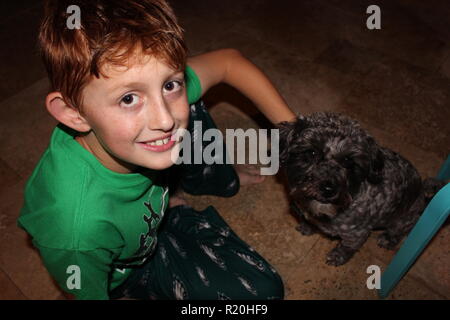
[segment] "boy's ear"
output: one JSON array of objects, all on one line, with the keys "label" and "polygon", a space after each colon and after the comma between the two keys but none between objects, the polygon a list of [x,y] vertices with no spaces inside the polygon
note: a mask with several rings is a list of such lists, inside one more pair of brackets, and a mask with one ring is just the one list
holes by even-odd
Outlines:
[{"label": "boy's ear", "polygon": [[65,102],[60,92],[52,92],[47,95],[46,100],[46,107],[49,113],[57,120],[67,126],[79,132],[86,132],[92,130],[85,118],[80,114],[79,110],[72,107]]}]

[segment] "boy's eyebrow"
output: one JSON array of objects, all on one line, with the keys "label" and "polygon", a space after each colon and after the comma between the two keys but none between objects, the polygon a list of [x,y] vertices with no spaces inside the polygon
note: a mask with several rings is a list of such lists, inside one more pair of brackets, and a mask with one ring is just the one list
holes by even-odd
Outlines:
[{"label": "boy's eyebrow", "polygon": [[[133,82],[128,82],[120,83],[114,86],[110,89],[109,88],[109,93],[113,94],[117,91],[125,89],[134,89],[143,90],[147,89],[148,85],[146,82],[135,81]],[[169,74],[168,74],[166,78],[168,79],[174,76],[179,74],[184,77],[184,73],[181,71],[175,71]]]},{"label": "boy's eyebrow", "polygon": [[143,90],[147,88],[148,86],[146,83],[142,82],[131,82],[129,83],[120,83],[117,85],[108,90],[110,94],[113,94],[120,90],[121,91],[125,89],[134,89]]}]

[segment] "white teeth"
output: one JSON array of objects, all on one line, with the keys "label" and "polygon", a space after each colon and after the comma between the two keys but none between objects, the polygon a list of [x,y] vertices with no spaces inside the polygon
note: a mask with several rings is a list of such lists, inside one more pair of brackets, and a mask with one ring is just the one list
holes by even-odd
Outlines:
[{"label": "white teeth", "polygon": [[170,138],[167,138],[163,139],[150,142],[145,143],[148,144],[152,146],[161,146],[167,144],[170,140]]}]

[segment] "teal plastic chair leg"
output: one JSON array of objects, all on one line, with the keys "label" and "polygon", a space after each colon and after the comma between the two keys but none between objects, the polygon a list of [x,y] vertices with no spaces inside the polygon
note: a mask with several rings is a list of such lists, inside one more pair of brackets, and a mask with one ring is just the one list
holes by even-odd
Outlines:
[{"label": "teal plastic chair leg", "polygon": [[441,168],[436,178],[441,180],[445,180],[450,179],[450,154],[444,164]]},{"label": "teal plastic chair leg", "polygon": [[419,220],[383,274],[381,278],[381,287],[378,293],[381,298],[386,298],[390,292],[406,273],[435,234],[446,220],[450,213],[450,183],[437,193],[427,207]]},{"label": "teal plastic chair leg", "polygon": [[[380,298],[386,298],[391,291],[406,273],[424,249],[428,243],[446,220],[450,213],[450,182],[438,192],[433,198],[399,250],[381,277],[381,287],[378,291]],[[437,179],[446,180],[450,178],[450,155],[439,172]]]}]

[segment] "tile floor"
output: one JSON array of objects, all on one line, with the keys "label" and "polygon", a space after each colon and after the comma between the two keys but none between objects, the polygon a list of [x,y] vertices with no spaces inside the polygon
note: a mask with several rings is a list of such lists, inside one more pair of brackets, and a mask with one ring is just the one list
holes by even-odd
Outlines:
[{"label": "tile floor", "polygon": [[[322,110],[343,112],[359,120],[381,144],[400,152],[412,162],[424,177],[434,175],[450,150],[450,20],[450,3],[446,0],[421,1],[417,0],[339,0],[265,1],[172,0],[175,11],[186,31],[186,39],[192,54],[214,49],[229,47],[237,48],[261,68],[269,76],[293,109],[301,114]],[[16,219],[22,204],[23,187],[45,147],[55,122],[45,111],[43,104],[48,85],[44,69],[37,56],[35,40],[42,7],[41,1],[1,1],[0,12],[4,17],[0,22],[0,237],[0,299],[63,299],[62,295],[48,275],[25,233],[16,227]],[[377,299],[376,293],[366,288],[367,266],[374,264],[384,268],[392,256],[391,252],[378,248],[373,237],[347,265],[337,268],[324,265],[324,256],[336,243],[318,235],[303,237],[295,229],[296,221],[289,213],[282,173],[258,185],[243,187],[238,195],[228,200],[214,197],[188,197],[189,203],[200,209],[210,204],[214,205],[240,236],[259,251],[278,269],[285,282],[287,299]],[[449,258],[449,227],[443,229],[413,268],[392,293],[389,299],[450,299]],[[221,85],[210,90],[205,97],[220,128],[249,128],[267,125],[249,101],[229,87]],[[382,14],[382,29],[369,31],[365,26],[366,8],[373,2],[380,6]]]}]

